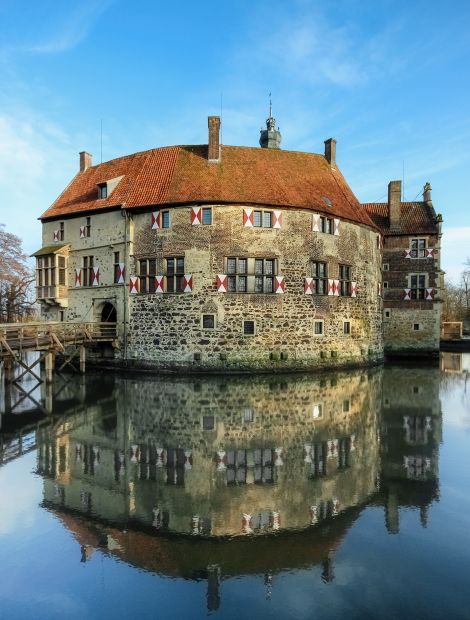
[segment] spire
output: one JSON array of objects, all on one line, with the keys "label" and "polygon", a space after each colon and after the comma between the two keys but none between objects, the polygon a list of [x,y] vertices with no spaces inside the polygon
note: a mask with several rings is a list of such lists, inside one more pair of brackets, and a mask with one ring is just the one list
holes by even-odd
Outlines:
[{"label": "spire", "polygon": [[276,131],[276,122],[272,115],[272,102],[271,93],[269,93],[269,116],[266,121],[266,125],[267,129],[260,131],[260,138],[259,143],[262,148],[272,148],[279,149],[281,141],[281,135],[278,128]]}]

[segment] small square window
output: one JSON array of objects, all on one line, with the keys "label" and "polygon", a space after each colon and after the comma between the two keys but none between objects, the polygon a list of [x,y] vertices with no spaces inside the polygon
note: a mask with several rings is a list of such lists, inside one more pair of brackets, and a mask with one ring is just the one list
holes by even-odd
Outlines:
[{"label": "small square window", "polygon": [[207,415],[202,417],[202,426],[203,430],[214,430],[215,426],[215,417],[212,415]]},{"label": "small square window", "polygon": [[343,413],[348,413],[350,410],[350,403],[349,399],[345,399],[344,401],[343,399],[343,405],[342,410],[343,408]]},{"label": "small square window", "polygon": [[312,415],[314,419],[321,419],[323,416],[323,405],[321,404],[314,404],[313,407],[312,411]]},{"label": "small square window", "polygon": [[384,263],[382,267],[383,271],[389,271],[389,265],[388,263]]},{"label": "small square window", "polygon": [[254,211],[253,214],[253,225],[256,227],[261,227],[262,225],[262,212],[260,211]]},{"label": "small square window", "polygon": [[204,314],[202,317],[202,328],[205,329],[215,329],[215,315],[211,314]]},{"label": "small square window", "polygon": [[314,323],[314,335],[318,336],[322,336],[324,333],[324,321],[322,320],[315,320]]},{"label": "small square window", "polygon": [[420,331],[420,324],[418,323],[414,323],[413,326],[413,331]]},{"label": "small square window", "polygon": [[243,323],[243,331],[244,335],[254,335],[255,333],[255,322],[252,320],[244,320]]},{"label": "small square window", "polygon": [[391,316],[391,310],[389,309],[385,309],[384,312],[384,317],[386,318],[390,318]]},{"label": "small square window", "polygon": [[242,410],[242,423],[250,423],[254,421],[254,412],[252,408],[247,407]]},{"label": "small square window", "polygon": [[388,282],[386,281],[383,282],[383,287],[384,289],[388,289]]},{"label": "small square window", "polygon": [[202,211],[202,224],[205,225],[211,225],[212,223],[212,208],[208,207],[210,208],[203,208]]},{"label": "small square window", "polygon": [[169,228],[170,219],[170,215],[169,211],[163,211],[161,215],[161,227],[166,229]]},{"label": "small square window", "polygon": [[346,335],[350,335],[351,333],[351,325],[350,321],[344,321],[343,324],[343,334]]}]

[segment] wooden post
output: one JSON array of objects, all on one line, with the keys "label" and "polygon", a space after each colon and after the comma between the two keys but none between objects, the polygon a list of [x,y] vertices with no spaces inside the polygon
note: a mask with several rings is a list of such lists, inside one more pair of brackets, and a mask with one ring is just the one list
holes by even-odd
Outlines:
[{"label": "wooden post", "polygon": [[53,352],[49,351],[48,351],[45,356],[45,367],[46,379],[46,383],[52,383],[53,379],[54,360],[54,356]]},{"label": "wooden post", "polygon": [[83,375],[84,374],[86,369],[86,347],[82,345],[80,348],[80,371]]},{"label": "wooden post", "polygon": [[10,356],[6,356],[3,361],[4,367],[4,413],[10,413],[12,408],[12,384],[14,377],[14,365],[13,360]]}]

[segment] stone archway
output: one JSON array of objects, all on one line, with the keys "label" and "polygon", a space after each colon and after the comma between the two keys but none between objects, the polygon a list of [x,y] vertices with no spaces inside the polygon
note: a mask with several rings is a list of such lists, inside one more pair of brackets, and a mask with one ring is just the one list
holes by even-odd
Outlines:
[{"label": "stone archway", "polygon": [[117,314],[116,307],[110,302],[105,302],[102,307],[100,315],[100,322],[104,323],[108,322],[117,323]]}]

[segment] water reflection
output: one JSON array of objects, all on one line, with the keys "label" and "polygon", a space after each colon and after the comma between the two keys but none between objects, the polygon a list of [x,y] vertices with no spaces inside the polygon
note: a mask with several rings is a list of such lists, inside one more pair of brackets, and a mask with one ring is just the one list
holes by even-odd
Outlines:
[{"label": "water reflection", "polygon": [[126,378],[106,374],[71,380],[54,399],[54,416],[37,429],[37,470],[43,479],[44,507],[53,511],[76,538],[82,562],[86,562],[97,548],[144,569],[168,575],[207,580],[207,608],[216,609],[220,603],[219,581],[234,575],[260,574],[269,597],[275,575],[281,570],[319,565],[324,582],[334,580],[334,554],[352,524],[367,504],[384,507],[384,525],[391,534],[398,533],[400,507],[417,507],[422,526],[426,526],[429,507],[439,494],[439,449],[442,419],[439,392],[439,370],[390,367],[316,376],[204,378],[183,379],[146,377]]}]

